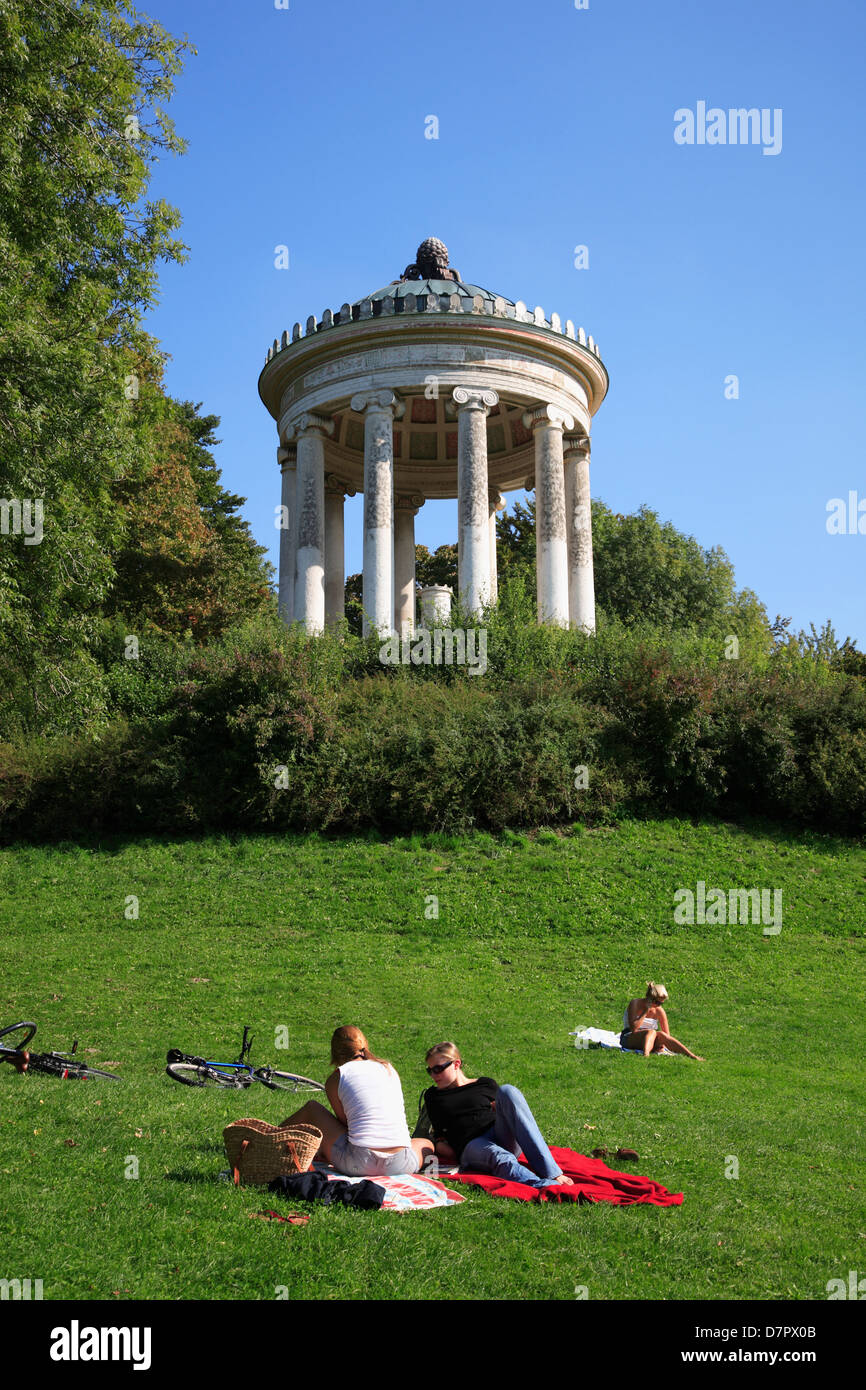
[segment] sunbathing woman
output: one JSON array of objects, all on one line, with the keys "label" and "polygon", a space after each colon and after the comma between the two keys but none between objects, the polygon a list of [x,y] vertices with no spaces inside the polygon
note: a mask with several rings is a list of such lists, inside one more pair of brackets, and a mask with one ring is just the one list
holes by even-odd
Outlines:
[{"label": "sunbathing woman", "polygon": [[326,1080],[325,1089],[333,1114],[317,1101],[310,1101],[282,1124],[309,1123],[322,1131],[323,1139],[318,1156],[330,1162],[339,1172],[352,1176],[370,1177],[416,1173],[434,1147],[428,1139],[410,1139],[399,1077],[391,1063],[372,1054],[364,1035],[358,1027],[344,1026],[336,1029],[331,1039],[331,1061],[335,1069]]},{"label": "sunbathing woman", "polygon": [[624,1017],[624,1024],[620,1039],[621,1045],[625,1048],[642,1051],[646,1057],[656,1048],[659,1052],[663,1046],[673,1052],[685,1055],[695,1060],[706,1060],[692,1052],[670,1034],[667,1016],[662,1004],[669,997],[666,988],[651,981],[648,985],[646,995],[643,999],[633,999],[629,1002]]},{"label": "sunbathing woman", "polygon": [[[433,1135],[437,1158],[445,1164],[459,1164],[461,1170],[492,1174],[508,1180],[538,1187],[573,1184],[573,1180],[563,1174],[554,1160],[525,1099],[518,1089],[509,1085],[499,1086],[490,1077],[466,1078],[457,1045],[446,1041],[431,1048],[426,1055],[427,1070],[435,1084],[424,1093],[416,1135],[425,1128]],[[527,1164],[517,1161],[522,1151]]]}]

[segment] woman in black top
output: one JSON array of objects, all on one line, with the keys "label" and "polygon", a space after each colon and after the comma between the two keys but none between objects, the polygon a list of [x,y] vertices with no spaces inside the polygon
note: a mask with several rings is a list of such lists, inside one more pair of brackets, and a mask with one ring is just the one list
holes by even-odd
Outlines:
[{"label": "woman in black top", "polygon": [[[572,1180],[564,1175],[556,1164],[522,1093],[511,1085],[500,1086],[490,1077],[471,1079],[465,1076],[458,1048],[454,1043],[446,1042],[431,1048],[426,1055],[427,1070],[435,1083],[423,1096],[438,1159],[449,1164],[459,1163],[460,1169],[492,1174],[507,1180],[534,1186],[572,1185]],[[523,1152],[527,1164],[519,1163],[517,1155]]]}]

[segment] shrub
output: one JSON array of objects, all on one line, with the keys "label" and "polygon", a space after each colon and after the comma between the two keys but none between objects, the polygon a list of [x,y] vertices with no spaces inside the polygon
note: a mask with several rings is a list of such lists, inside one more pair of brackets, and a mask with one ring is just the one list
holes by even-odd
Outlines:
[{"label": "shrub", "polygon": [[488,651],[499,659],[482,678],[459,668],[382,667],[378,640],[333,636],[310,640],[297,625],[288,631],[265,618],[204,649],[158,644],[136,663],[106,666],[112,707],[104,725],[89,737],[24,738],[0,746],[0,822],[4,836],[44,838],[115,829],[166,832],[262,828],[420,834],[600,823],[648,813],[755,814],[861,835],[866,820],[866,688],[862,679],[786,649],[772,659],[725,661],[712,634],[679,633],[667,641],[657,632],[605,627],[593,638],[574,632],[497,627],[494,614]]}]

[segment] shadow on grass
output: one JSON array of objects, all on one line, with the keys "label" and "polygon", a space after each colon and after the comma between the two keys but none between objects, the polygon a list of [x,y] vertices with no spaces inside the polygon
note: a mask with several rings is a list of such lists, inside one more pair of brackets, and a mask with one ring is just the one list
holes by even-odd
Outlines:
[{"label": "shadow on grass", "polygon": [[0,832],[0,848],[45,847],[72,857],[92,852],[118,857],[130,848],[166,850],[208,845],[217,852],[234,851],[244,857],[248,842],[271,843],[285,849],[308,846],[314,842],[351,846],[400,843],[405,847],[435,850],[461,850],[471,845],[475,836],[509,846],[514,833],[535,839],[538,831],[551,830],[559,837],[571,838],[592,829],[613,833],[627,823],[669,823],[679,821],[694,828],[723,829],[745,838],[764,837],[794,846],[804,846],[827,853],[838,853],[862,844],[861,836],[759,815],[750,808],[734,805],[717,814],[671,805],[644,804],[614,817],[612,824],[575,821],[567,815],[539,825],[518,823],[495,829],[481,823],[465,831],[450,833],[427,828],[391,830],[375,826],[348,831],[334,829],[280,830],[267,827],[200,827],[188,832],[147,829],[110,831],[82,828],[79,832],[10,837]]},{"label": "shadow on grass", "polygon": [[207,1173],[189,1168],[183,1168],[164,1174],[166,1181],[192,1185],[211,1186],[225,1186],[230,1187],[231,1183],[214,1172]]}]

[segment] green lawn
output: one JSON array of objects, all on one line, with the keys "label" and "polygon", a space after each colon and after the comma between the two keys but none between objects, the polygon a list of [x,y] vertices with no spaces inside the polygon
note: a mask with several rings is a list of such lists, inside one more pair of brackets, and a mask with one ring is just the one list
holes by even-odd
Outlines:
[{"label": "green lawn", "polygon": [[[1,1278],[42,1278],[45,1298],[272,1298],[281,1284],[296,1298],[571,1298],[582,1284],[591,1299],[826,1298],[826,1281],[864,1266],[862,1002],[866,989],[866,851],[824,836],[668,820],[568,835],[436,837],[397,840],[258,837],[0,850],[0,1024],[35,1018],[42,1047],[66,1049],[75,1035],[86,1058],[123,1076],[123,1085],[72,1083],[0,1069]],[[279,1120],[290,1106],[275,1092],[203,1094],[173,1084],[162,1071],[169,1046],[233,1057],[244,1023],[255,1032],[254,1057],[325,1079],[330,1031],[342,1022],[358,1023],[399,1069],[413,1123],[427,1046],[448,1037],[460,1042],[469,1075],[487,1073],[524,1089],[548,1139],[580,1150],[627,1145],[641,1154],[635,1169],[686,1195],[683,1207],[527,1206],[473,1192],[459,1209],[398,1215],[315,1208],[305,1228],[249,1220],[247,1214],[275,1201],[220,1181],[222,1127],[244,1114]],[[651,977],[669,986],[671,1029],[709,1061],[650,1059],[575,1049],[568,1032],[579,1024],[619,1027],[624,1005]],[[766,937],[759,925],[676,926],[673,893],[700,880],[712,886],[782,889],[782,932]],[[290,1030],[288,1052],[273,1045],[280,1026]],[[139,899],[138,920],[123,916],[130,895]],[[139,1178],[124,1176],[137,1157]]]}]

